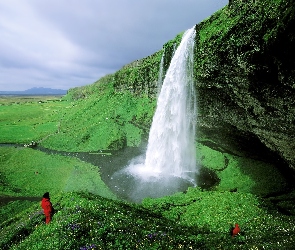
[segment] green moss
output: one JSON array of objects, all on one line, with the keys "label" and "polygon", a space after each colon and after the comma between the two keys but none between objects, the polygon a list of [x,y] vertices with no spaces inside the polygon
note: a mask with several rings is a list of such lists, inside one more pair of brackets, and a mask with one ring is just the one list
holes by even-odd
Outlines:
[{"label": "green moss", "polygon": [[224,154],[216,150],[212,150],[211,148],[198,143],[197,146],[197,161],[198,161],[197,165],[202,166],[208,168],[212,170],[221,170],[225,168],[226,166],[225,167],[226,161],[225,163],[225,158]]},{"label": "green moss", "polygon": [[139,146],[141,142],[142,136],[142,130],[131,124],[126,124],[125,129],[125,130],[127,141],[126,145],[130,147],[132,147]]}]

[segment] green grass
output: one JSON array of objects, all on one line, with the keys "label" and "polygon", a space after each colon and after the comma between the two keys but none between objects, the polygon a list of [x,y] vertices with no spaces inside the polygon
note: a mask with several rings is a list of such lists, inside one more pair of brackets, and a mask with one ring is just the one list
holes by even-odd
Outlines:
[{"label": "green grass", "polygon": [[[142,202],[144,207],[160,213],[168,219],[176,221],[183,226],[194,227],[198,227],[200,231],[199,236],[205,244],[205,249],[287,249],[293,245],[295,241],[293,236],[295,232],[295,227],[294,216],[282,215],[268,203],[249,193],[232,192],[224,191],[204,191],[194,188],[189,188],[186,194],[180,193],[174,195],[170,197],[165,197],[157,199],[146,199]],[[241,234],[233,240],[229,235],[230,230],[236,222],[241,226]]]},{"label": "green grass", "polygon": [[141,143],[142,137],[148,129],[148,125],[151,121],[156,103],[145,96],[136,97],[127,91],[123,92],[118,92],[114,90],[112,83],[99,85],[97,90],[98,91],[70,103],[72,104],[62,111],[60,123],[60,128],[59,133],[54,134],[42,141],[42,145],[49,148],[70,151],[96,151],[102,149],[119,149],[125,146],[137,146]]},{"label": "green grass", "polygon": [[225,191],[236,190],[245,193],[251,193],[256,195],[263,196],[273,193],[277,193],[284,192],[288,186],[287,181],[275,164],[259,160],[233,155],[215,150],[212,149],[199,143],[197,146],[197,158],[199,162],[198,164],[201,166],[214,171],[221,182],[214,189],[220,191]]},{"label": "green grass", "polygon": [[65,108],[68,104],[66,101],[62,101],[56,97],[45,96],[43,97],[21,97],[1,98],[0,101],[0,141],[3,143],[28,143],[33,140],[36,141],[40,140],[49,135],[57,132],[59,124],[59,119],[58,111]]},{"label": "green grass", "polygon": [[26,209],[12,220],[8,220],[1,224],[1,228],[5,227],[5,229],[0,229],[0,245],[2,249],[61,249],[152,249],[196,249],[204,244],[198,238],[198,233],[196,228],[190,228],[182,226],[157,214],[136,205],[122,203],[100,197],[87,194],[66,193],[56,197],[52,197],[53,206],[59,211],[54,215],[52,223],[46,226],[42,220],[39,204],[33,205],[30,209]]},{"label": "green grass", "polygon": [[[143,136],[148,131],[155,107],[155,101],[149,99],[147,95],[135,96],[128,91],[123,92],[119,92],[114,89],[112,82],[105,83],[86,87],[78,93],[71,93],[58,101],[53,97],[34,98],[21,97],[9,100],[6,98],[2,100],[0,108],[0,141],[3,143],[20,143],[24,144],[32,141],[36,141],[43,146],[48,148],[73,152],[76,151],[96,151],[102,149],[119,149],[125,146],[138,146],[141,142]],[[78,95],[84,97],[74,100],[74,95]]]},{"label": "green grass", "polygon": [[[50,198],[57,212],[48,226],[44,224],[39,202],[35,202],[29,208],[25,208],[12,218],[7,219],[0,224],[0,247],[4,249],[77,249],[119,249],[261,249],[292,249],[294,242],[293,236],[295,232],[294,216],[286,216],[282,215],[254,195],[242,193],[222,192],[215,191],[205,192],[195,188],[190,188],[186,194],[178,193],[173,196],[156,199],[146,199],[142,206],[116,201],[85,193],[62,193]],[[238,236],[233,239],[230,235],[230,229],[234,223],[239,223],[242,231]]]},{"label": "green grass", "polygon": [[102,181],[100,177],[98,168],[75,158],[57,155],[51,155],[29,148],[0,147],[0,161],[1,165],[0,174],[0,180],[2,185],[0,187],[0,195],[23,196],[33,196],[40,197],[48,190],[52,195],[56,195],[61,192],[80,191],[86,191],[94,194],[98,194],[105,197],[114,198],[115,197]]}]

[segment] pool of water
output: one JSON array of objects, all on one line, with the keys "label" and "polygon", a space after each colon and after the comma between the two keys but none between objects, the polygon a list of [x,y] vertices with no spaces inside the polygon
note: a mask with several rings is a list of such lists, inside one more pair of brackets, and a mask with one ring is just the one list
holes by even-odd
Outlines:
[{"label": "pool of water", "polygon": [[[50,154],[56,154],[75,157],[99,167],[101,176],[102,179],[112,192],[125,201],[139,203],[146,197],[156,198],[171,195],[177,192],[185,192],[189,187],[193,187],[195,185],[192,181],[176,176],[159,176],[145,180],[139,178],[125,169],[129,165],[131,160],[144,155],[146,148],[144,144],[140,147],[127,147],[123,149],[114,151],[112,150],[101,150],[94,152],[68,152],[52,150],[38,146],[34,149]],[[198,175],[193,176],[195,179],[198,186],[204,189],[208,189],[217,184],[219,181],[215,173],[201,167]],[[24,145],[11,144],[5,144],[5,146],[22,147]]]}]

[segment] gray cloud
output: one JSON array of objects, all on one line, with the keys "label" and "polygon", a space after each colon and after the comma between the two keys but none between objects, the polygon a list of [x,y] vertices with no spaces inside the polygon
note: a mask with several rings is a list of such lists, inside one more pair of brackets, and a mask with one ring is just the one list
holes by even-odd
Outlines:
[{"label": "gray cloud", "polygon": [[106,1],[100,0],[70,0],[66,1],[54,0],[8,0],[0,0],[0,90],[23,90],[33,87],[47,87],[65,89],[92,83],[106,74],[114,72],[132,61],[148,56],[161,49],[163,44],[174,37],[179,33],[190,28],[227,4],[228,0],[141,0],[110,0]]}]

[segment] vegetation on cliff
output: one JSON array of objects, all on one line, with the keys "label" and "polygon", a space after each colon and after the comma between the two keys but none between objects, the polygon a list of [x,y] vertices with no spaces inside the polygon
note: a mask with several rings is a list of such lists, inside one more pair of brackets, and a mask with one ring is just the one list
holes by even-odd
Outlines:
[{"label": "vegetation on cliff", "polygon": [[71,98],[67,106],[60,115],[60,126],[58,132],[41,142],[43,146],[56,149],[70,151],[96,151],[102,149],[118,149],[127,146],[138,146],[147,130],[153,115],[155,103],[144,95],[140,98],[138,98],[127,91],[115,91],[113,85],[112,78],[108,77],[111,81],[107,83],[98,83],[91,86],[88,86],[77,92],[71,91],[65,98]]},{"label": "vegetation on cliff", "polygon": [[248,1],[232,0],[229,5],[197,26],[199,36],[197,40],[195,70],[199,101],[199,130],[200,134],[204,133],[206,137],[214,140],[219,144],[235,152],[239,151],[239,147],[231,142],[235,140],[246,142],[248,137],[259,141],[285,161],[292,169],[294,165],[294,122],[295,115],[294,110],[295,79],[294,60],[295,53],[294,46],[295,33],[293,28],[295,23],[295,9],[294,1],[281,0],[265,1]]}]

